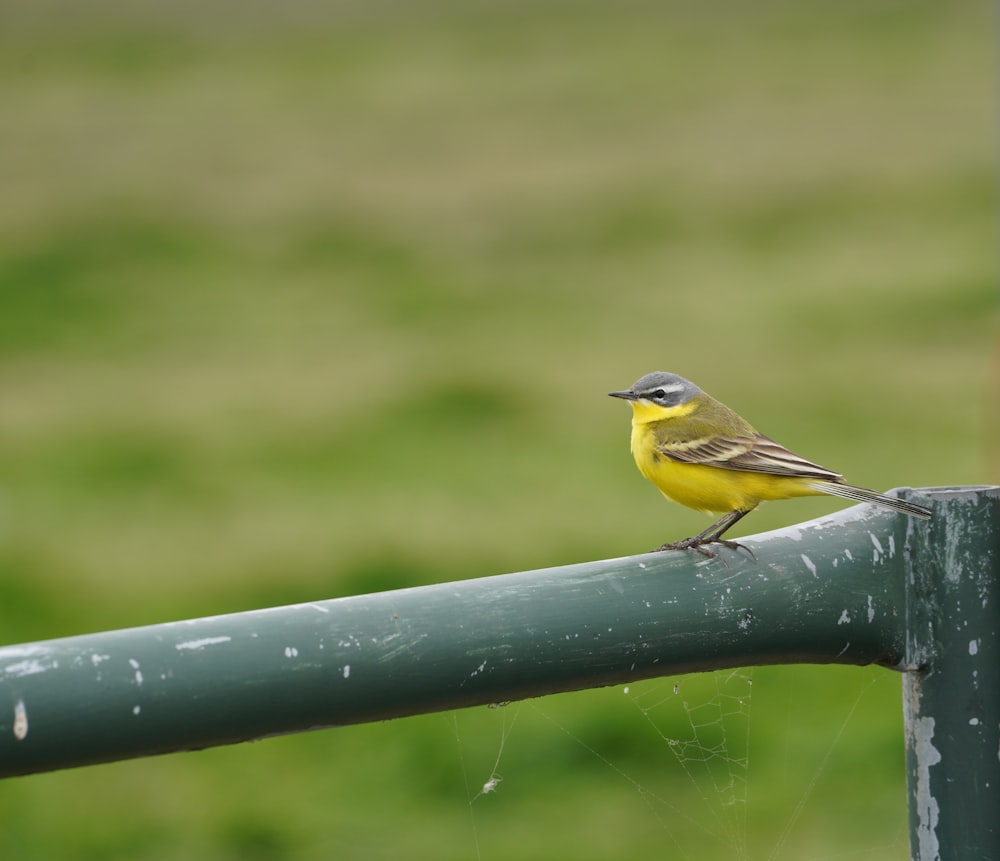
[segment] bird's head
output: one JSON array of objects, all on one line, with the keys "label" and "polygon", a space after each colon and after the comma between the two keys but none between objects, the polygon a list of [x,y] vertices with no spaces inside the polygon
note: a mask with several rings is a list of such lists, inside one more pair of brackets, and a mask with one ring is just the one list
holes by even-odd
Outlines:
[{"label": "bird's head", "polygon": [[627,390],[610,392],[609,396],[624,399],[631,403],[636,421],[655,421],[689,413],[693,407],[692,402],[704,392],[695,384],[675,374],[657,371],[644,375]]}]

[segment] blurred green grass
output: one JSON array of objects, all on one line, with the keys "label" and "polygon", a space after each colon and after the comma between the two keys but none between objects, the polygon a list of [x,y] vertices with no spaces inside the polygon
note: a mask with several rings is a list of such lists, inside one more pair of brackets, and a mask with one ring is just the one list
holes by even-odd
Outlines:
[{"label": "blurred green grass", "polygon": [[[99,5],[7,3],[0,34],[0,446],[0,631],[11,642],[621,555],[703,527],[703,517],[665,504],[634,470],[627,452],[627,412],[603,396],[651,369],[688,375],[789,446],[869,487],[996,482],[997,450],[989,428],[996,380],[996,188],[993,12],[987,3],[696,4],[432,3]],[[609,689],[521,704],[501,761],[499,791],[468,803],[492,769],[506,714],[470,712],[343,729],[228,749],[17,780],[0,785],[0,855],[12,858],[498,858],[605,857],[623,852],[683,858],[733,858],[699,793],[619,692]],[[744,858],[907,857],[898,680],[873,670],[776,668],[755,671]],[[745,527],[757,532],[833,510],[835,501],[806,500],[765,507]]]}]

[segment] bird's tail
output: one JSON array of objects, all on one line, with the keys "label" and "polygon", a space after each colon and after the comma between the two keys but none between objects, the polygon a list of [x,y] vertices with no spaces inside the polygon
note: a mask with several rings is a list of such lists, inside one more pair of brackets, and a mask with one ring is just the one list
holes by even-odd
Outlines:
[{"label": "bird's tail", "polygon": [[867,502],[887,507],[904,514],[928,520],[932,514],[932,510],[926,507],[867,489],[846,484],[829,481],[818,480],[809,485],[821,493],[833,495],[859,502]]}]

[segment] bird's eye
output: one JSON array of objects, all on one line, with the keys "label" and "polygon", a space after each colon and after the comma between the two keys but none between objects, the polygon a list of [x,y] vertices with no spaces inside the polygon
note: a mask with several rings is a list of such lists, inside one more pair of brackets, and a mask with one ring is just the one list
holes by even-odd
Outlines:
[{"label": "bird's eye", "polygon": [[660,400],[665,398],[665,393],[663,389],[657,389],[651,393],[652,399],[656,400]]}]

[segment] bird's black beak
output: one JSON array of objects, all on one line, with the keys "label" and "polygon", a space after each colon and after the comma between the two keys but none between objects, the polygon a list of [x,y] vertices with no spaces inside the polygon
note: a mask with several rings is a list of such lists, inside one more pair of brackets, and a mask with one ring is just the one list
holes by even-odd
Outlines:
[{"label": "bird's black beak", "polygon": [[635,394],[629,390],[624,391],[617,391],[608,393],[609,396],[624,399],[630,401],[634,401],[637,399]]}]

